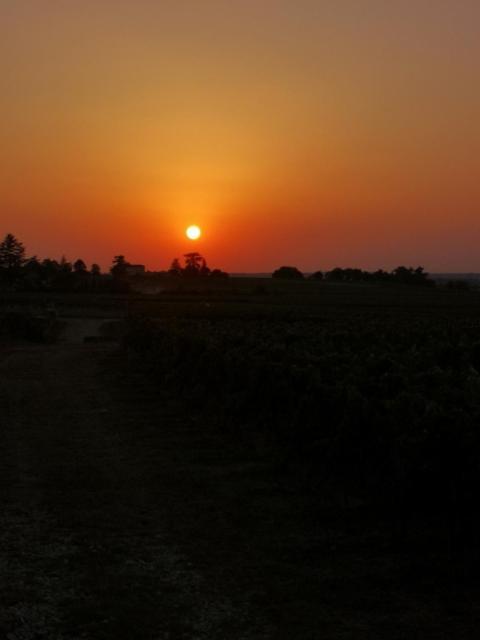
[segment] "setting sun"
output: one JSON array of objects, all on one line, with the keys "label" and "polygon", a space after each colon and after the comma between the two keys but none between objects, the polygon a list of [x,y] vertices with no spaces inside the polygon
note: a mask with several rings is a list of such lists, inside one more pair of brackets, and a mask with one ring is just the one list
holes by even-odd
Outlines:
[{"label": "setting sun", "polygon": [[191,240],[195,240],[199,239],[202,233],[201,228],[196,225],[191,225],[193,226],[189,226],[186,230],[186,236]]}]

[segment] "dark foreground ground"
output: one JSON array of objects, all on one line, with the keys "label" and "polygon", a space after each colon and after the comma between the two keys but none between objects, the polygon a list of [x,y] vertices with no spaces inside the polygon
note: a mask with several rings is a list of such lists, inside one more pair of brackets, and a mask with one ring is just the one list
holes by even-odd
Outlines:
[{"label": "dark foreground ground", "polygon": [[477,639],[480,627],[480,589],[474,572],[458,571],[445,560],[432,572],[428,546],[413,553],[391,541],[385,530],[391,525],[373,517],[337,517],[292,482],[281,482],[271,458],[199,418],[179,397],[168,397],[156,384],[129,369],[115,344],[82,344],[82,323],[70,320],[64,341],[48,345],[4,344],[0,351],[0,503],[0,637],[10,640],[65,639],[239,640],[270,639]]}]

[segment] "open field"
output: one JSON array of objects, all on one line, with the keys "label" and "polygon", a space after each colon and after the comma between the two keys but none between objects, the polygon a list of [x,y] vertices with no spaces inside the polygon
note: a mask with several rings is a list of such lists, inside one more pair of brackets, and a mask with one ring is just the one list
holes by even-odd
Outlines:
[{"label": "open field", "polygon": [[[10,640],[65,639],[330,639],[477,638],[480,620],[477,497],[479,447],[476,432],[480,410],[480,297],[477,293],[412,288],[275,282],[244,279],[204,290],[197,285],[152,296],[4,295],[4,309],[40,314],[52,308],[65,327],[55,343],[30,343],[3,335],[0,350],[0,497],[2,504],[0,595],[0,633]],[[122,332],[102,330],[111,321],[121,321]]]},{"label": "open field", "polygon": [[[158,293],[103,294],[42,292],[36,293],[6,292],[0,293],[0,303],[3,307],[42,308],[54,307],[60,314],[72,317],[101,317],[117,315],[123,317],[130,313],[147,313],[151,315],[214,315],[249,316],[266,315],[300,316],[336,315],[345,311],[350,314],[371,310],[377,315],[394,314],[412,311],[416,316],[432,313],[457,317],[461,314],[470,317],[480,315],[480,291],[450,290],[444,287],[432,288],[391,285],[332,283],[309,281],[281,281],[268,278],[232,278],[226,281],[207,280],[181,281],[161,279],[158,285],[151,285],[155,289],[161,289]],[[139,289],[149,289],[140,281]]]}]

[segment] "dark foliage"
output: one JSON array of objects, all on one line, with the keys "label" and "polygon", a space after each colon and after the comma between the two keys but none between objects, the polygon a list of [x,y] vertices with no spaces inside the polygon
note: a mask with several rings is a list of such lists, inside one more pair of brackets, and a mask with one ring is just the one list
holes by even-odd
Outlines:
[{"label": "dark foliage", "polygon": [[213,269],[209,274],[211,278],[219,280],[225,280],[229,278],[229,274],[219,269]]},{"label": "dark foliage", "polygon": [[323,501],[328,494],[331,500],[341,497],[401,514],[444,514],[449,528],[465,531],[471,524],[471,505],[480,500],[480,429],[480,355],[479,326],[468,323],[426,319],[362,319],[339,317],[328,320],[202,320],[162,323],[139,319],[133,322],[126,344],[139,354],[163,387],[177,391],[193,405],[201,405],[224,426],[237,429],[240,436],[262,433],[273,441],[290,469],[298,469],[320,488]]},{"label": "dark foliage", "polygon": [[273,272],[272,277],[276,279],[281,279],[300,280],[304,278],[303,274],[296,267],[290,266],[283,266]]},{"label": "dark foliage", "polygon": [[13,341],[17,340],[37,343],[52,342],[56,340],[61,331],[63,326],[54,313],[47,313],[43,315],[35,315],[27,311],[8,311],[0,314],[0,340]]},{"label": "dark foliage", "polygon": [[82,259],[78,259],[73,265],[73,269],[74,273],[81,276],[89,274],[88,273],[87,266],[83,260]]},{"label": "dark foliage", "polygon": [[178,277],[182,277],[187,279],[206,278],[210,277],[216,279],[227,279],[229,275],[219,269],[210,270],[204,257],[197,252],[191,252],[184,255],[185,264],[183,268],[178,258],[173,260],[168,273],[171,276]]},{"label": "dark foliage", "polygon": [[0,244],[0,279],[5,281],[10,284],[18,277],[25,262],[25,249],[23,245],[16,237],[11,234],[7,234],[3,241]]},{"label": "dark foliage", "polygon": [[73,264],[64,257],[59,261],[48,258],[39,261],[38,256],[26,257],[24,245],[11,234],[8,234],[0,245],[0,286],[7,290],[13,291],[36,292],[111,292],[120,293],[127,292],[130,287],[126,277],[126,271],[128,264],[123,256],[115,256],[110,275],[102,274],[99,264],[92,264],[90,270],[81,258],[77,259]]},{"label": "dark foliage", "polygon": [[126,279],[127,273],[127,269],[129,264],[123,255],[118,255],[114,257],[112,266],[110,270],[113,277],[118,280]]},{"label": "dark foliage", "polygon": [[170,276],[181,276],[183,271],[183,269],[178,258],[175,258],[172,262],[172,263],[168,272]]},{"label": "dark foliage", "polygon": [[429,274],[424,271],[423,267],[419,267],[415,268],[411,267],[399,266],[391,272],[387,272],[381,269],[374,272],[370,272],[355,268],[341,268],[337,267],[325,274],[325,280],[333,282],[345,282],[349,283],[362,282],[389,283],[397,283],[409,285],[434,286],[435,282],[429,278]]}]

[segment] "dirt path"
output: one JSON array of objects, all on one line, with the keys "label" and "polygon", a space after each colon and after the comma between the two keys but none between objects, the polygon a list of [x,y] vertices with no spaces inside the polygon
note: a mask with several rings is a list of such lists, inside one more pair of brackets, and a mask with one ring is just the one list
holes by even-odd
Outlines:
[{"label": "dirt path", "polygon": [[162,515],[175,513],[179,489],[170,473],[167,479],[162,468],[175,466],[175,442],[169,442],[168,432],[182,428],[171,415],[160,419],[170,421],[161,442],[151,437],[163,426],[146,393],[127,408],[112,399],[103,361],[110,356],[108,348],[65,344],[51,347],[20,347],[3,354],[0,363],[1,442],[0,479],[1,519],[0,542],[0,637],[16,640],[43,638],[143,638],[266,638],[261,622],[250,618],[246,602],[234,602],[207,583],[204,576],[177,547]]}]

